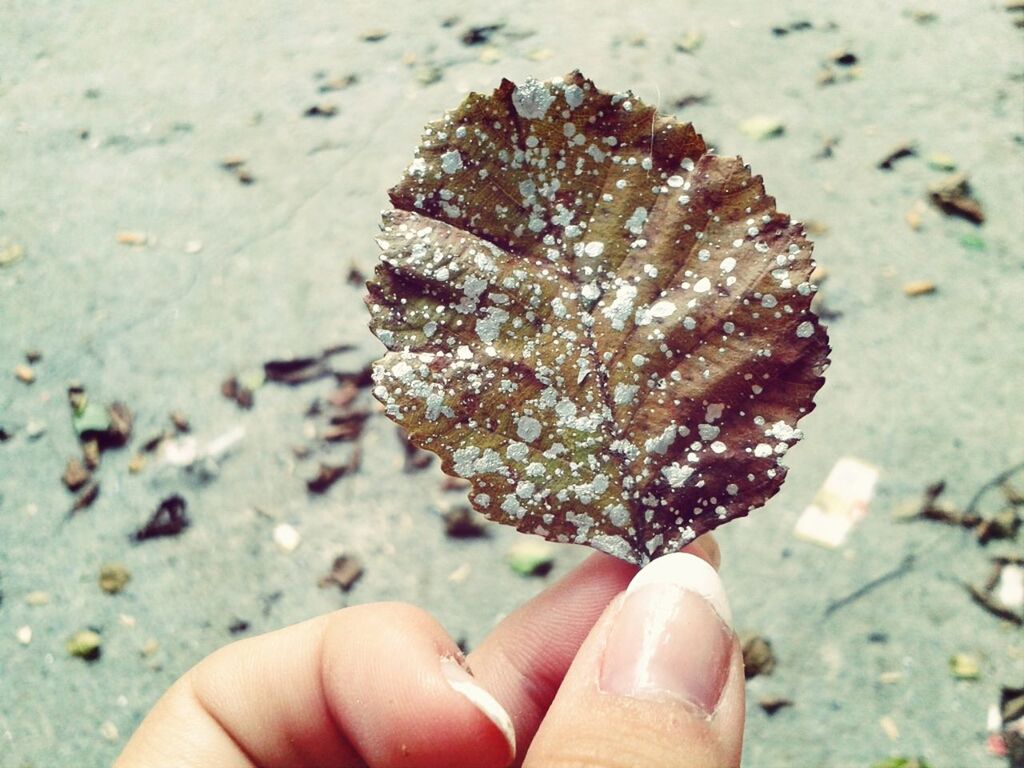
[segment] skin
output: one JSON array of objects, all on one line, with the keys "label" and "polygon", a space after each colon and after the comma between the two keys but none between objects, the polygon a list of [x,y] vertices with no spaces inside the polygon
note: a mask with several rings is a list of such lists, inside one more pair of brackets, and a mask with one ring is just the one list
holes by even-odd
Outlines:
[{"label": "skin", "polygon": [[[387,768],[405,766],[417,768],[571,768],[623,768],[640,765],[662,768],[722,768],[738,765],[743,731],[743,673],[738,644],[733,640],[729,677],[714,717],[709,718],[679,699],[632,699],[599,691],[598,678],[603,647],[635,567],[596,553],[570,574],[507,617],[465,661],[477,683],[497,699],[513,719],[517,741],[514,754],[500,728],[442,678],[440,658],[463,659],[455,643],[431,616],[410,604],[380,603],[347,608],[288,628],[228,645],[200,662],[173,685],[150,712],[116,763],[114,768],[192,768],[215,765],[225,768]],[[720,560],[717,544],[707,535],[687,548],[717,568]]]}]

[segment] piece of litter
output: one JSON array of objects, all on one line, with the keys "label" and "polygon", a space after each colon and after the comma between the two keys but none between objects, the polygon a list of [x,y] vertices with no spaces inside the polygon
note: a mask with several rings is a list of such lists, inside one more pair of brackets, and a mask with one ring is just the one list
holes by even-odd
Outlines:
[{"label": "piece of litter", "polygon": [[18,628],[15,633],[15,637],[20,644],[26,646],[30,644],[33,637],[33,632],[31,626],[25,625]]},{"label": "piece of litter", "polygon": [[146,233],[139,231],[131,231],[125,230],[117,232],[116,237],[116,242],[122,245],[131,246],[142,246],[146,245],[149,239]]},{"label": "piece of litter", "polygon": [[686,32],[674,41],[674,46],[676,50],[682,53],[693,54],[704,44],[704,35],[699,31],[695,30],[691,30]]},{"label": "piece of litter", "polygon": [[37,591],[28,592],[24,599],[25,604],[34,607],[41,607],[49,604],[51,599],[50,594],[44,591]]},{"label": "piece of litter", "polygon": [[123,564],[117,563],[106,563],[100,568],[99,582],[99,586],[105,593],[113,595],[121,592],[131,579],[131,573]]},{"label": "piece of litter", "polygon": [[203,250],[203,242],[198,240],[191,240],[186,242],[183,249],[186,254],[196,254]]},{"label": "piece of litter", "polygon": [[95,630],[82,630],[77,632],[68,639],[66,643],[66,647],[67,651],[71,656],[83,659],[87,661],[94,661],[99,659],[101,654],[102,638]]},{"label": "piece of litter", "polygon": [[997,584],[994,590],[994,594],[1001,604],[1012,610],[1019,611],[1024,605],[1024,566],[1012,563],[1007,563],[1002,566]]},{"label": "piece of litter", "polygon": [[916,155],[916,148],[914,144],[910,142],[906,142],[898,145],[891,150],[878,162],[877,167],[882,170],[892,170],[895,164],[898,160]]},{"label": "piece of litter", "polygon": [[119,731],[115,723],[109,720],[102,722],[99,731],[101,736],[107,741],[114,742],[119,739]]},{"label": "piece of litter", "polygon": [[554,548],[549,544],[541,539],[529,537],[520,539],[510,547],[506,555],[506,561],[515,573],[525,576],[546,576],[554,566]]},{"label": "piece of litter", "polygon": [[450,573],[447,578],[450,583],[462,583],[467,579],[471,572],[472,568],[469,563],[463,563]]},{"label": "piece of litter", "polygon": [[34,383],[36,379],[36,375],[33,369],[27,365],[19,364],[14,367],[14,374],[17,379],[23,383],[28,384]]},{"label": "piece of litter", "polygon": [[878,468],[852,457],[844,457],[838,460],[812,501],[798,519],[794,534],[799,538],[831,548],[842,546],[853,527],[867,515],[869,503],[872,497],[879,473]]},{"label": "piece of litter", "polygon": [[779,711],[785,708],[793,706],[794,702],[790,699],[782,697],[763,697],[757,701],[762,710],[769,716],[773,716]]},{"label": "piece of litter", "polygon": [[979,679],[980,673],[980,666],[978,658],[974,654],[966,653],[956,653],[950,658],[949,663],[950,670],[953,676],[959,680],[975,680]]},{"label": "piece of litter", "polygon": [[467,504],[458,504],[443,512],[442,516],[445,526],[446,535],[450,538],[478,538],[486,535],[487,529],[483,517]]},{"label": "piece of litter", "polygon": [[939,152],[929,154],[927,158],[927,162],[930,168],[940,171],[951,172],[956,170],[957,164],[954,158],[947,154]]},{"label": "piece of litter", "polygon": [[298,530],[289,524],[285,523],[280,523],[273,529],[273,539],[276,545],[285,553],[291,553],[298,547],[301,541],[301,536]]},{"label": "piece of litter", "polygon": [[364,569],[362,562],[355,556],[342,554],[336,557],[332,564],[330,572],[319,580],[318,584],[320,588],[337,585],[342,592],[348,592],[363,575]]},{"label": "piece of litter", "polygon": [[903,285],[903,292],[910,297],[914,297],[936,293],[937,287],[935,283],[929,280],[916,280],[908,282]]},{"label": "piece of litter", "polygon": [[163,499],[145,524],[131,535],[131,539],[137,543],[151,539],[179,535],[192,523],[187,514],[187,504],[184,498],[176,493]]},{"label": "piece of litter", "polygon": [[900,733],[895,721],[890,715],[885,715],[879,721],[879,725],[890,740],[895,741],[899,739]]},{"label": "piece of litter", "polygon": [[74,457],[68,460],[65,470],[62,476],[62,481],[67,488],[73,492],[77,491],[87,483],[91,479],[91,474],[80,459]]},{"label": "piece of litter", "polygon": [[745,678],[750,679],[762,675],[770,675],[775,670],[776,660],[770,641],[762,635],[752,634],[742,639],[741,643]]},{"label": "piece of litter", "polygon": [[17,243],[13,243],[0,238],[0,267],[7,267],[21,260],[24,256],[25,251],[23,246]]},{"label": "piece of litter", "polygon": [[778,137],[784,134],[785,130],[784,124],[778,119],[774,117],[762,115],[757,115],[746,119],[740,123],[740,129],[743,133],[752,138],[758,140],[763,140]]},{"label": "piece of litter", "polygon": [[961,217],[977,225],[983,224],[985,217],[980,201],[973,197],[967,173],[958,173],[947,177],[929,186],[929,196],[934,205],[947,215]]}]

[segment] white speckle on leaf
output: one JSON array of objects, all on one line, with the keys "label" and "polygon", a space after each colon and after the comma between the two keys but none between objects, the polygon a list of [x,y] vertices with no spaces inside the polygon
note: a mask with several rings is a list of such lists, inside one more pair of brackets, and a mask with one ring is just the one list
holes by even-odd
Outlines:
[{"label": "white speckle on leaf", "polygon": [[694,472],[694,468],[687,465],[681,465],[677,462],[662,468],[662,474],[666,479],[671,487],[677,489],[683,487]]},{"label": "white speckle on leaf", "polygon": [[544,116],[556,97],[548,89],[546,84],[533,78],[528,78],[524,83],[513,90],[512,99],[514,107],[520,116],[529,119],[538,119]]},{"label": "white speckle on leaf", "polygon": [[796,330],[796,336],[800,338],[807,338],[813,335],[814,331],[814,325],[809,321],[803,321],[798,326]]},{"label": "white speckle on leaf", "polygon": [[637,294],[637,289],[635,286],[626,284],[619,287],[616,292],[616,297],[612,304],[602,309],[603,314],[611,321],[612,327],[616,330],[624,330],[625,323],[631,313],[633,302]]},{"label": "white speckle on leaf", "polygon": [[536,440],[541,434],[541,425],[538,420],[530,416],[522,416],[518,421],[516,427],[518,436],[526,443],[530,443]]},{"label": "white speckle on leaf", "polygon": [[627,405],[632,403],[640,386],[620,383],[616,385],[614,392],[614,401],[616,405]]},{"label": "white speckle on leaf", "polygon": [[760,443],[753,449],[754,456],[761,458],[765,458],[772,455],[772,447],[766,443]]},{"label": "white speckle on leaf", "polygon": [[441,166],[443,171],[448,174],[452,174],[463,168],[462,156],[458,150],[451,150],[441,155]]},{"label": "white speckle on leaf", "polygon": [[599,257],[604,251],[605,246],[603,242],[599,241],[593,241],[585,244],[584,249],[583,248],[585,254],[590,257]]},{"label": "white speckle on leaf", "polygon": [[626,229],[630,232],[635,235],[641,234],[644,226],[648,218],[648,210],[641,206],[636,208],[625,224]]},{"label": "white speckle on leaf", "polygon": [[694,292],[699,293],[705,293],[709,291],[711,287],[710,280],[706,277],[701,277],[693,287]]},{"label": "white speckle on leaf", "polygon": [[565,88],[564,94],[566,102],[570,108],[574,109],[580,106],[583,102],[585,97],[585,93],[581,87],[575,84],[571,84]]},{"label": "white speckle on leaf", "polygon": [[667,318],[676,312],[676,306],[673,302],[665,300],[660,300],[651,306],[650,313],[654,318]]}]

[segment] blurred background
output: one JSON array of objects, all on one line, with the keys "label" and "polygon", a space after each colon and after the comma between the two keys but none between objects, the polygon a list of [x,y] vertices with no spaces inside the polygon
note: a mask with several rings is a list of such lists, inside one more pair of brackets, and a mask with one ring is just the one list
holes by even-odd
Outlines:
[{"label": "blurred background", "polygon": [[[604,90],[627,90],[690,122],[723,154],[741,154],[815,241],[833,362],[782,492],[763,509],[718,531],[737,627],[748,643],[749,706],[745,766],[969,766],[1010,765],[1024,684],[1019,523],[1024,481],[1024,344],[1024,8],[999,0],[867,0],[857,3],[703,1],[628,3],[305,2],[135,3],[9,0],[0,6],[0,766],[108,765],[164,688],[219,645],[354,603],[399,599],[421,604],[470,648],[504,615],[587,555],[574,547],[547,547],[464,513],[463,496],[375,410],[365,389],[365,367],[382,349],[367,331],[361,284],[376,260],[375,234],[387,191],[411,160],[422,127],[473,90],[490,92],[503,78],[556,77],[578,67]],[[815,498],[825,514],[803,516]]]}]

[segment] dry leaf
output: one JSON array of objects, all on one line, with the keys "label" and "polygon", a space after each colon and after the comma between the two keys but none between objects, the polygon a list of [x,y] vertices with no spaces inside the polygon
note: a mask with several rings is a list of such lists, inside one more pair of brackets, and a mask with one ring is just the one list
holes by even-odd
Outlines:
[{"label": "dry leaf", "polygon": [[471,94],[461,106],[427,128],[417,157],[390,198],[397,209],[384,213],[381,263],[368,287],[372,329],[390,351],[374,366],[375,394],[416,445],[442,456],[444,472],[472,480],[471,502],[486,516],[553,540],[587,544],[636,564],[681,548],[697,536],[762,504],[779,489],[786,471],[780,457],[802,436],[795,423],[810,410],[828,360],[826,334],[811,311],[811,245],[739,159],[712,155],[692,126],[661,115],[628,94],[605,94],[577,72],[558,82],[503,83],[492,95]]},{"label": "dry leaf", "polygon": [[957,173],[942,179],[929,187],[929,194],[932,201],[938,208],[948,215],[961,217],[978,225],[984,223],[985,217],[980,201],[973,197],[966,173]]},{"label": "dry leaf", "polygon": [[758,635],[751,635],[742,640],[742,653],[744,665],[744,672],[747,680],[760,675],[771,675],[776,665],[776,659],[770,641],[765,637]]},{"label": "dry leaf", "polygon": [[348,592],[363,574],[364,568],[361,562],[357,557],[349,555],[339,555],[333,562],[331,571],[319,580],[318,585],[321,589],[335,584],[344,592]]},{"label": "dry leaf", "polygon": [[151,539],[179,535],[192,523],[187,514],[187,504],[184,498],[176,493],[162,500],[145,524],[131,535],[131,539],[138,543]]}]

